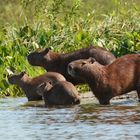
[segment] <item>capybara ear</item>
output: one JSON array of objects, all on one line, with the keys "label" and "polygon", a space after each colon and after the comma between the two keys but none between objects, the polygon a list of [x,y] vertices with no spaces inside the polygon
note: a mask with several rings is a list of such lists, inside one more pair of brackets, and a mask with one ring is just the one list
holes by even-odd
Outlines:
[{"label": "capybara ear", "polygon": [[41,82],[41,84],[37,86],[37,93],[42,96],[43,96],[44,91],[46,84],[44,81],[42,84]]},{"label": "capybara ear", "polygon": [[88,59],[89,63],[93,64],[96,60],[94,59],[96,58],[91,57]]},{"label": "capybara ear", "polygon": [[46,82],[45,90],[49,91],[53,86],[51,81],[47,81],[49,82]]},{"label": "capybara ear", "polygon": [[21,77],[25,76],[23,75],[27,73],[24,71],[20,73],[20,77]]},{"label": "capybara ear", "polygon": [[49,50],[51,50],[50,46],[49,48],[47,48],[44,50],[45,54],[49,52]]},{"label": "capybara ear", "polygon": [[39,88],[44,89],[46,85],[46,82],[44,82],[40,84],[39,87]]}]

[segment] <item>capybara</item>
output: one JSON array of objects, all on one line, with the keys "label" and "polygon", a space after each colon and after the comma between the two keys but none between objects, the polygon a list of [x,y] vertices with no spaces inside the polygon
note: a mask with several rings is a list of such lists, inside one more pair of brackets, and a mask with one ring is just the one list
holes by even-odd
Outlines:
[{"label": "capybara", "polygon": [[28,101],[42,100],[42,96],[38,95],[36,91],[37,86],[44,82],[49,80],[49,81],[51,80],[53,84],[58,82],[61,81],[65,81],[65,77],[64,79],[63,75],[60,74],[55,72],[48,72],[39,76],[32,78],[28,76],[25,72],[21,72],[20,74],[10,76],[8,79],[9,83],[17,85],[22,88],[22,89],[25,93],[25,94],[28,99]]},{"label": "capybara", "polygon": [[51,71],[61,73],[66,79],[68,81],[74,84],[75,85],[81,83],[85,83],[84,79],[81,78],[83,77],[72,77],[68,74],[67,69],[67,65],[71,62],[75,60],[82,59],[86,59],[90,57],[91,57],[95,58],[98,62],[104,65],[110,64],[111,63],[116,59],[114,55],[110,52],[105,49],[100,47],[95,47],[91,46],[89,47],[80,49],[73,52],[68,53],[64,54],[65,53],[61,54],[54,52],[51,50],[47,48],[46,49],[39,52],[40,51],[37,51],[33,52],[28,55],[28,60],[31,65],[36,66],[40,66],[44,68],[48,71]]},{"label": "capybara", "polygon": [[38,86],[37,91],[39,95],[42,95],[45,102],[45,106],[50,105],[67,105],[78,104],[80,103],[80,99],[78,95],[78,93],[76,89],[73,84],[67,81],[61,81],[53,85],[52,84],[51,82],[45,82]]},{"label": "capybara", "polygon": [[109,104],[112,97],[124,94],[131,91],[135,90],[137,91],[139,100],[140,100],[140,54],[129,54],[116,59],[112,64],[105,66],[100,64],[93,58],[77,60],[72,62],[68,65],[68,71],[70,75],[75,76],[83,77],[88,84],[91,89],[101,104]]}]

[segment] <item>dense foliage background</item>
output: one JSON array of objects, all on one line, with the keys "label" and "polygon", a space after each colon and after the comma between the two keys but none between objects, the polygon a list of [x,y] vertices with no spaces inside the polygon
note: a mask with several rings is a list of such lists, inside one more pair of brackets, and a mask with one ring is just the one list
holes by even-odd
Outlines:
[{"label": "dense foliage background", "polygon": [[[116,55],[118,57],[128,53],[136,53],[140,52],[140,1],[138,0],[71,0],[9,0],[0,0],[1,5],[0,8],[0,96],[4,96],[9,94],[12,96],[21,96],[22,93],[18,87],[9,85],[7,81],[7,76],[12,73],[17,73],[22,71],[26,71],[30,76],[36,76],[44,72],[44,70],[38,67],[33,67],[29,65],[26,58],[29,53],[39,48],[43,48],[50,47],[55,51],[60,52],[68,52],[73,51],[79,48],[86,47],[90,44],[98,45],[106,48]],[[85,86],[81,86],[77,89],[86,90]]]}]

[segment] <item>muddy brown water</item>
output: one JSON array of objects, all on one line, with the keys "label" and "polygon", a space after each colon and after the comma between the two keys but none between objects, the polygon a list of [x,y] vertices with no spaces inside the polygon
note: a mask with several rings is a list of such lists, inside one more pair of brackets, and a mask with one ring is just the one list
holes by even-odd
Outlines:
[{"label": "muddy brown water", "polygon": [[82,101],[81,105],[62,107],[64,106],[46,108],[42,107],[42,102],[27,102],[27,98],[7,98],[3,99],[0,99],[0,139],[3,140],[20,140],[18,139],[25,140],[63,140],[67,139],[72,140],[94,140],[92,139],[99,140],[140,140],[140,103],[135,99],[130,99],[112,100],[111,105],[105,106],[99,105],[97,101],[87,99]]}]

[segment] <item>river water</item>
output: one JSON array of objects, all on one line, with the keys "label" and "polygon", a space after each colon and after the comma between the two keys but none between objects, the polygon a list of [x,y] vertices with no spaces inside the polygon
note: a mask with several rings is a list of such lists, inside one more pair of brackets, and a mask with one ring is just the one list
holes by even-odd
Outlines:
[{"label": "river water", "polygon": [[120,102],[115,102],[108,106],[101,106],[95,103],[85,103],[80,105],[63,107],[52,107],[50,108],[38,107],[37,103],[33,103],[33,105],[29,105],[26,98],[6,98],[4,99],[0,99],[0,140],[63,140],[67,139],[72,140],[128,140],[140,140],[140,105],[137,101],[128,99]]}]

